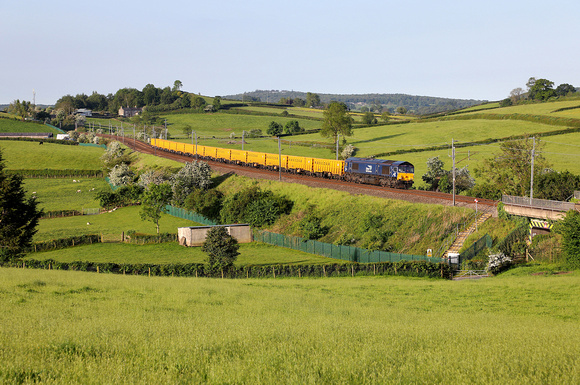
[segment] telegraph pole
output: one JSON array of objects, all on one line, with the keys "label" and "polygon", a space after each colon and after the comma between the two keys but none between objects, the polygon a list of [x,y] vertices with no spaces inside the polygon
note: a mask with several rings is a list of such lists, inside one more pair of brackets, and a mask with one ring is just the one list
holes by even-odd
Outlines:
[{"label": "telegraph pole", "polygon": [[535,137],[533,137],[533,145],[531,153],[531,172],[530,191],[530,205],[532,205],[533,196],[533,192],[534,172],[534,168],[535,148]]},{"label": "telegraph pole", "polygon": [[279,154],[279,181],[281,181],[281,140],[280,136],[278,136],[278,140]]},{"label": "telegraph pole", "polygon": [[453,163],[452,170],[452,174],[453,194],[453,206],[457,205],[456,204],[456,196],[455,198],[456,192],[456,185],[455,187],[456,181],[456,176],[455,157],[455,152],[454,141],[452,138],[452,159]]}]

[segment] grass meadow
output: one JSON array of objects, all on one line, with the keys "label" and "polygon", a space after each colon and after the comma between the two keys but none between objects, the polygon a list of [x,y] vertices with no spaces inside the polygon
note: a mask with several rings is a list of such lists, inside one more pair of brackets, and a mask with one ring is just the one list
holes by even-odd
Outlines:
[{"label": "grass meadow", "polygon": [[[132,206],[119,209],[115,211],[97,215],[65,217],[61,218],[41,219],[38,227],[38,231],[34,238],[35,242],[57,239],[86,234],[102,234],[104,240],[116,241],[121,240],[123,231],[126,234],[129,230],[133,230],[139,233],[156,234],[156,228],[154,222],[142,220],[140,216],[141,206]],[[160,232],[176,233],[178,227],[195,226],[201,225],[191,221],[174,217],[163,213],[159,222],[160,228]]]},{"label": "grass meadow", "polygon": [[283,125],[292,120],[298,120],[302,128],[309,129],[316,129],[321,127],[322,123],[321,121],[288,117],[249,115],[221,113],[216,113],[212,114],[177,114],[161,115],[162,119],[167,119],[169,132],[172,137],[184,137],[183,128],[188,127],[188,130],[195,130],[198,136],[218,136],[222,137],[229,136],[233,131],[236,135],[241,136],[243,130],[249,131],[253,129],[261,129],[265,135],[271,121],[275,121]]},{"label": "grass meadow", "polygon": [[[103,243],[81,246],[59,250],[29,254],[28,258],[39,260],[51,259],[62,262],[71,262],[82,261],[106,263],[120,263],[135,264],[139,263],[166,264],[205,263],[207,259],[207,254],[201,251],[201,247],[187,247],[181,246],[176,242],[168,242],[168,243],[140,245],[123,243]],[[314,264],[339,263],[343,262],[311,254],[261,243],[251,243],[249,244],[240,244],[239,254],[235,264],[239,266],[249,265],[304,264],[312,265]]]},{"label": "grass meadow", "polygon": [[50,143],[44,143],[41,147],[37,142],[15,141],[0,141],[0,149],[5,163],[6,169],[28,169],[32,170],[45,169],[53,169],[60,170],[67,169],[90,170],[97,170],[103,168],[100,159],[104,152],[104,148],[80,146],[73,146]]},{"label": "grass meadow", "polygon": [[[76,179],[70,178],[52,178],[34,179],[26,178],[24,181],[24,188],[31,194],[34,192],[40,207],[47,211],[70,210],[80,210],[84,208],[100,208],[100,203],[96,198],[96,193],[103,190],[110,188],[104,178],[82,178]],[[77,180],[77,183],[72,181]]]},{"label": "grass meadow", "polygon": [[46,125],[37,123],[29,122],[19,120],[4,118],[0,118],[0,133],[9,133],[16,132],[21,133],[44,132],[48,132],[53,133],[56,138],[58,131],[51,127]]},{"label": "grass meadow", "polygon": [[555,111],[562,108],[580,107],[580,98],[570,100],[558,101],[540,103],[526,104],[500,108],[483,111],[483,113],[490,114],[512,114],[516,113],[518,114],[541,115],[562,117],[569,118],[580,118],[580,108],[578,108],[562,111]]},{"label": "grass meadow", "polygon": [[320,279],[259,279],[237,280],[143,277],[47,270],[0,269],[0,374],[0,383],[115,383],[304,384],[327,383],[356,384],[399,384],[418,383],[571,384],[580,382],[580,277],[578,273],[562,275],[497,277],[475,281],[455,281],[386,277],[367,277]]}]

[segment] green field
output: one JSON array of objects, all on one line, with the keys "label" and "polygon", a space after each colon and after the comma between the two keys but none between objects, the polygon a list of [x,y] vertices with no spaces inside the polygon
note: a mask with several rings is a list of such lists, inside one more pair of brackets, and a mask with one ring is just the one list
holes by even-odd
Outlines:
[{"label": "green field", "polygon": [[261,129],[265,135],[271,121],[275,121],[283,125],[292,120],[298,120],[302,128],[309,129],[316,129],[321,127],[321,121],[303,119],[288,117],[281,117],[235,114],[221,113],[216,113],[212,114],[177,114],[161,115],[161,119],[167,119],[169,132],[172,137],[184,137],[183,130],[184,127],[191,127],[188,129],[196,131],[198,136],[211,136],[228,137],[232,132],[241,137],[243,130],[249,131],[253,129]]},{"label": "green field", "polygon": [[20,133],[30,133],[34,132],[53,133],[55,137],[58,132],[59,131],[47,125],[36,123],[16,120],[4,118],[0,118],[0,133],[9,133],[13,132]]},{"label": "green field", "polygon": [[423,279],[382,277],[315,279],[263,279],[235,280],[145,277],[73,272],[12,269],[0,269],[0,368],[0,383],[197,383],[276,384],[331,383],[368,384],[415,383],[574,384],[580,381],[580,275],[576,274],[500,278],[458,282]]},{"label": "green field", "polygon": [[[148,221],[143,221],[140,217],[140,212],[141,208],[138,206],[132,206],[119,209],[113,212],[96,215],[67,217],[62,218],[42,219],[39,224],[37,233],[34,238],[34,241],[43,241],[87,234],[103,234],[104,240],[120,240],[123,232],[127,233],[128,231],[133,230],[139,233],[155,234],[156,230],[155,223]],[[195,226],[200,225],[194,222],[163,214],[160,223],[160,232],[176,233],[178,227]]]},{"label": "green field", "polygon": [[100,158],[104,153],[104,149],[96,147],[74,146],[49,143],[44,143],[41,147],[37,142],[15,141],[0,141],[0,149],[5,163],[6,169],[11,170],[27,169],[34,170],[51,169],[62,170],[67,169],[90,170],[97,170],[102,168],[102,164]]},{"label": "green field", "polygon": [[104,189],[111,189],[104,178],[52,178],[46,179],[42,179],[24,179],[24,187],[30,194],[36,192],[37,201],[39,202],[39,208],[43,208],[46,211],[71,210],[80,210],[84,208],[100,208],[100,203],[96,198],[96,193]]},{"label": "green field", "polygon": [[554,116],[572,118],[580,118],[580,108],[578,108],[555,112],[555,110],[563,108],[580,107],[580,98],[573,100],[559,101],[540,103],[528,104],[506,107],[483,111],[483,113],[490,114],[520,114],[539,115]]},{"label": "green field", "polygon": [[[88,261],[90,262],[135,264],[140,263],[163,264],[205,263],[207,259],[207,254],[201,251],[201,247],[188,247],[180,246],[176,241],[167,243],[139,245],[122,243],[102,243],[52,251],[29,254],[28,258],[39,260],[51,259],[62,262]],[[325,264],[331,262],[342,262],[311,254],[261,243],[253,243],[249,244],[240,244],[239,254],[235,264],[239,266],[248,265],[295,264]]]}]

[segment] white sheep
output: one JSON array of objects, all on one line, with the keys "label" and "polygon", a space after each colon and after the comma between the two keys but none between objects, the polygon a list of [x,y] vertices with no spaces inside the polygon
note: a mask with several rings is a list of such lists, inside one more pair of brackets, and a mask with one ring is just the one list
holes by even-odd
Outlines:
[{"label": "white sheep", "polygon": [[81,192],[80,188],[78,191],[77,189],[77,193],[81,193]]}]

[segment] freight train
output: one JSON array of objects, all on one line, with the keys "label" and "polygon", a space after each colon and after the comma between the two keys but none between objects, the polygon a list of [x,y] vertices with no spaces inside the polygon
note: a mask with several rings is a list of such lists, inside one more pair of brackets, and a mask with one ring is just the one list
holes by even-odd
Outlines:
[{"label": "freight train", "polygon": [[408,189],[412,186],[414,179],[414,167],[410,162],[378,159],[372,159],[351,157],[345,160],[334,160],[288,155],[282,155],[258,152],[198,145],[159,139],[151,139],[151,145],[160,150],[201,159],[276,171],[280,169],[285,172],[349,181],[357,183],[373,184],[387,187]]}]

